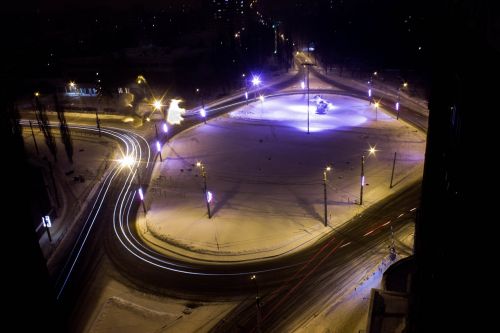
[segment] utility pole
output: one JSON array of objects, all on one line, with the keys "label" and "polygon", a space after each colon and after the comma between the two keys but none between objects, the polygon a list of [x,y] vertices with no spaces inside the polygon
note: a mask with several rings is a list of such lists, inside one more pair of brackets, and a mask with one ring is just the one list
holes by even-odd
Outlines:
[{"label": "utility pole", "polygon": [[309,99],[310,94],[309,75],[309,68],[310,66],[314,66],[314,64],[306,62],[301,64],[306,67],[306,81],[307,87],[307,134],[310,134],[310,103]]},{"label": "utility pole", "polygon": [[331,170],[331,168],[332,167],[328,166],[324,169],[323,174],[324,200],[324,226],[326,227],[328,223],[328,222],[327,213],[328,215],[327,206],[327,172]]},{"label": "utility pole", "polygon": [[101,133],[100,120],[98,116],[98,110],[96,110],[96,123],[99,135],[99,137],[101,137]]},{"label": "utility pole", "polygon": [[396,159],[397,155],[397,151],[396,153],[395,151],[394,156],[392,168],[392,170],[390,184],[390,188],[394,187],[393,186],[393,182],[395,167]]},{"label": "utility pole", "polygon": [[207,207],[208,217],[210,220],[211,216],[210,205],[208,196],[207,181],[207,176],[204,167],[203,163],[199,162],[198,161],[197,166],[201,168],[202,178],[203,176],[204,182],[204,193],[206,205]]},{"label": "utility pole", "polygon": [[365,158],[364,154],[361,158],[361,174],[360,183],[361,181],[360,188],[360,205],[364,204],[363,203],[363,191],[365,183],[364,168]]}]

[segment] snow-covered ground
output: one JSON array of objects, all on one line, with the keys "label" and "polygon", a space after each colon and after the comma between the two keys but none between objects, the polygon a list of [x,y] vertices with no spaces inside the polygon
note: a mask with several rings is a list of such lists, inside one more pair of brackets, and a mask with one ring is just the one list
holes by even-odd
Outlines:
[{"label": "snow-covered ground", "polygon": [[[367,324],[370,301],[370,293],[372,288],[382,289],[382,277],[384,272],[392,263],[386,254],[386,249],[389,242],[381,244],[378,249],[374,249],[368,253],[369,259],[373,264],[365,273],[351,277],[352,283],[350,289],[341,295],[330,295],[328,300],[318,298],[317,302],[321,304],[322,311],[304,322],[298,328],[291,323],[290,330],[298,333],[313,332],[348,333],[355,333],[364,332]],[[414,224],[409,224],[394,234],[397,254],[397,261],[412,254],[414,235]]]},{"label": "snow-covered ground", "polygon": [[[229,114],[209,121],[183,132],[162,148],[163,164],[158,161],[146,199],[148,210],[146,216],[139,211],[138,227],[145,240],[159,251],[169,249],[180,254],[198,259],[233,260],[248,260],[274,256],[293,251],[309,244],[344,223],[367,207],[422,175],[425,146],[425,135],[365,101],[343,96],[323,95],[334,106],[325,114],[315,114],[315,101],[310,102],[309,116],[310,134],[307,134],[307,101],[304,94],[269,99],[244,106]],[[208,190],[214,194],[211,204],[212,219],[208,219],[203,190],[203,179],[196,165],[198,161],[203,162],[207,175]],[[328,227],[324,227],[323,172],[327,165],[334,166],[328,174]],[[360,195],[361,155],[365,155],[365,184],[363,206],[357,205]],[[389,188],[394,151],[397,155],[393,189]],[[369,147],[376,147],[376,154],[368,154]]]},{"label": "snow-covered ground", "polygon": [[[52,128],[52,134],[56,140],[58,161],[54,162],[53,158],[38,127],[34,123],[33,127],[39,151],[37,155],[30,127],[23,128],[23,137],[26,149],[33,164],[42,168],[46,176],[45,180],[52,193],[53,189],[48,164],[49,160],[53,169],[59,204],[59,208],[56,209],[57,216],[53,221],[50,230],[52,242],[49,242],[48,236],[45,231],[39,240],[42,251],[48,263],[49,270],[52,266],[52,256],[64,238],[72,229],[79,214],[88,202],[88,198],[107,170],[112,161],[117,145],[106,137],[99,137],[95,135],[87,135],[77,131],[71,131],[73,146],[73,164],[68,161],[58,128]],[[51,203],[55,209],[57,205],[56,197],[51,197]],[[83,177],[81,182],[74,177]],[[40,224],[37,229],[44,227]],[[48,160],[44,160],[45,156]]]}]

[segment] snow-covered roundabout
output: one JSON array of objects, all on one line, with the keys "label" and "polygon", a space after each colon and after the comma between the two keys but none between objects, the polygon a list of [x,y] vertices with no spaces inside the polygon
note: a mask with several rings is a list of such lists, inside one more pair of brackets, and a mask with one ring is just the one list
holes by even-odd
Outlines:
[{"label": "snow-covered roundabout", "polygon": [[[137,217],[139,233],[145,242],[157,251],[205,260],[228,261],[241,261],[268,258],[288,253],[309,245],[379,200],[422,176],[425,147],[425,134],[364,100],[338,95],[321,96],[332,104],[324,114],[317,114],[314,101],[310,101],[308,134],[308,112],[306,94],[301,94],[267,99],[246,105],[230,113],[194,127],[178,135],[162,148],[163,162],[157,162],[146,198],[147,215],[140,210]],[[213,195],[210,206],[212,218],[208,218],[200,168],[195,167],[197,162],[202,162],[206,172],[208,189]],[[323,172],[328,164],[333,167],[327,174],[327,189],[328,227],[324,226]],[[365,182],[363,205],[359,206],[361,159],[365,155]],[[397,156],[392,190],[389,187],[395,151]],[[375,154],[369,154],[370,146],[375,148]]]}]

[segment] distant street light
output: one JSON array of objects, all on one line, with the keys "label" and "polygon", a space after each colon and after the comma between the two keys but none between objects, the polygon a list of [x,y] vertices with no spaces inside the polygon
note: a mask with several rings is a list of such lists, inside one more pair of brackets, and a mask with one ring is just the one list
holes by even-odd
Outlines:
[{"label": "distant street light", "polygon": [[147,213],[144,201],[144,196],[143,191],[141,187],[139,187],[138,192],[138,194],[142,204],[144,214],[146,214]]},{"label": "distant street light", "polygon": [[204,182],[204,195],[207,208],[208,216],[209,220],[211,217],[210,204],[211,198],[209,199],[209,192],[210,194],[210,198],[211,196],[212,198],[211,192],[208,191],[207,188],[207,176],[205,170],[204,165],[202,162],[198,162],[197,161],[196,166],[201,169],[201,174],[203,178]]},{"label": "distant street light", "polygon": [[158,139],[156,142],[156,146],[158,154],[159,154],[160,162],[162,162],[161,147],[161,145]]},{"label": "distant street light", "polygon": [[261,80],[259,76],[253,76],[252,81],[253,86],[259,86],[261,84]]},{"label": "distant street light", "polygon": [[200,114],[203,119],[205,124],[206,124],[206,110],[202,107],[200,110]]},{"label": "distant street light", "polygon": [[376,120],[378,120],[378,112],[379,102],[375,102],[374,107],[375,105],[376,116]]},{"label": "distant street light", "polygon": [[329,166],[328,166],[324,169],[323,173],[323,177],[324,193],[324,226],[326,227],[328,223],[328,219],[327,202],[327,172],[331,171],[331,167]]},{"label": "distant street light", "polygon": [[[360,189],[360,205],[364,204],[363,203],[363,194],[365,183],[364,167],[365,161],[365,157],[366,156],[362,155],[361,160],[361,170]],[[369,150],[368,151],[369,155],[368,156],[374,155],[374,157],[377,150],[376,151],[376,146],[370,146]]]}]

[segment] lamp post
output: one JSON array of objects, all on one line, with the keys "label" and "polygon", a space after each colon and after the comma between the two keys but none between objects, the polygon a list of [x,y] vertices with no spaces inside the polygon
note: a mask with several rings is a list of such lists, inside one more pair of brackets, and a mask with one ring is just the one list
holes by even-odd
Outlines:
[{"label": "lamp post", "polygon": [[101,133],[100,120],[98,115],[98,111],[96,109],[96,125],[98,130],[99,136],[100,137],[101,137]]},{"label": "lamp post", "polygon": [[257,328],[259,333],[262,319],[261,316],[262,316],[261,309],[261,305],[259,293],[259,289],[257,281],[257,278],[255,274],[254,274],[249,278],[253,281],[256,288],[256,297],[257,317]]},{"label": "lamp post", "polygon": [[394,187],[393,186],[393,182],[395,167],[396,160],[397,154],[397,152],[394,152],[394,156],[392,170],[390,184],[390,188]]},{"label": "lamp post", "polygon": [[310,134],[310,105],[309,97],[310,93],[309,74],[309,67],[314,65],[314,64],[306,62],[302,64],[302,65],[306,67],[306,77],[307,97],[307,134]]},{"label": "lamp post", "polygon": [[[253,86],[258,88],[261,83],[261,80],[259,76],[254,75],[252,79],[252,84]],[[256,98],[257,94],[257,91],[255,91],[254,95]]]},{"label": "lamp post", "polygon": [[206,123],[206,111],[202,105],[202,108],[200,110],[200,114],[203,119],[205,125]]},{"label": "lamp post", "polygon": [[52,227],[51,220],[49,215],[45,215],[47,216],[42,216],[42,223],[45,228],[50,243],[52,243],[52,239],[50,231],[50,227]]},{"label": "lamp post", "polygon": [[400,108],[400,104],[399,89],[398,91],[397,100],[395,106],[395,108],[397,112],[397,119],[396,117],[397,121],[399,118]]},{"label": "lamp post", "polygon": [[328,220],[327,215],[328,214],[327,207],[327,172],[328,172],[332,169],[330,168],[332,167],[328,166],[324,169],[323,174],[324,200],[324,225],[326,228]]},{"label": "lamp post", "polygon": [[365,157],[364,154],[361,158],[361,169],[360,186],[360,205],[364,204],[363,203],[363,193],[365,182],[364,169]]},{"label": "lamp post", "polygon": [[[365,157],[366,156],[362,155],[361,160],[361,168],[360,187],[360,205],[362,205],[363,201],[363,192],[365,184],[364,166],[365,162]],[[371,145],[368,151],[369,152],[368,156],[373,155],[375,155],[376,151],[377,151],[374,145],[372,148]]]},{"label": "lamp post", "polygon": [[374,104],[376,113],[376,121],[378,121],[378,112],[379,102],[375,102]]},{"label": "lamp post", "polygon": [[141,188],[139,184],[138,194],[142,204],[144,214],[146,214],[147,213],[144,201],[144,196],[143,192],[142,187]]},{"label": "lamp post", "polygon": [[201,169],[201,174],[203,178],[204,182],[204,192],[205,200],[207,208],[208,216],[209,220],[211,217],[210,204],[210,200],[209,196],[211,196],[211,194],[207,189],[207,177],[203,163],[199,162],[195,165]]}]

